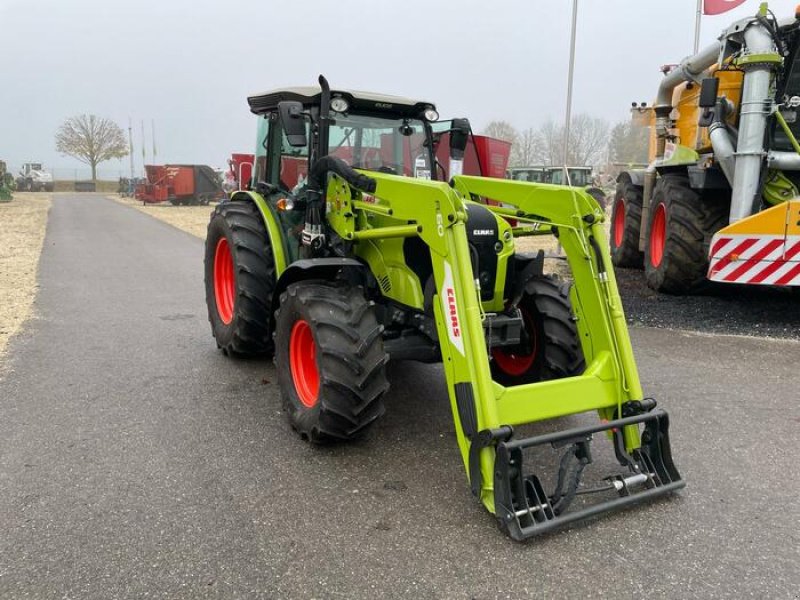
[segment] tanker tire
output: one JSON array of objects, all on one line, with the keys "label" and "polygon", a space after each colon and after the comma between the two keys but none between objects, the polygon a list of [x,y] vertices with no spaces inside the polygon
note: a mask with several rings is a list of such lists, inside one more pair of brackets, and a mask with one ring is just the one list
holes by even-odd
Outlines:
[{"label": "tanker tire", "polygon": [[[504,351],[500,348],[495,349],[492,354],[491,369],[494,380],[502,385],[516,385],[563,378],[581,374],[585,369],[585,362],[573,313],[569,296],[570,284],[562,282],[553,276],[539,276],[532,279],[526,284],[525,291],[518,305],[523,314],[527,331],[533,330],[535,336],[532,363],[523,373],[512,372],[503,369],[496,353]],[[507,355],[514,349],[510,348],[503,353]],[[525,355],[527,351],[520,351],[519,355]]]},{"label": "tanker tire", "polygon": [[[659,292],[677,295],[702,293],[712,284],[706,278],[709,264],[708,251],[713,235],[728,223],[729,200],[700,195],[690,187],[688,177],[680,174],[667,174],[660,177],[654,188],[652,200],[650,204],[644,264],[646,281],[649,287]],[[661,205],[666,213],[663,248],[660,261],[656,260],[653,237],[654,225]]]},{"label": "tanker tire", "polygon": [[[205,249],[205,284],[207,308],[213,335],[219,348],[228,356],[248,356],[271,355],[273,351],[272,333],[270,327],[272,312],[272,298],[276,283],[275,266],[272,247],[261,215],[257,207],[251,202],[232,201],[219,204],[212,213],[208,228]],[[222,238],[226,239],[232,257],[235,286],[232,319],[226,324],[220,315],[215,294],[215,256],[219,242]]]},{"label": "tanker tire", "polygon": [[[643,190],[641,186],[636,186],[628,179],[623,179],[617,183],[611,218],[610,245],[612,262],[615,267],[642,269],[644,264],[643,259],[643,253],[639,249],[643,200]],[[622,234],[618,236],[617,227],[618,211],[623,211],[621,218]]]},{"label": "tanker tire", "polygon": [[[317,444],[346,441],[362,437],[384,412],[383,397],[389,387],[386,375],[386,365],[389,358],[383,347],[383,326],[378,324],[373,302],[365,300],[363,288],[339,282],[309,280],[291,284],[281,296],[280,307],[276,312],[275,341],[275,364],[284,407],[291,425],[304,440]],[[292,359],[290,346],[294,341],[294,326],[303,321],[310,329],[319,384],[316,396],[303,402],[295,382],[294,370],[300,366]]]}]

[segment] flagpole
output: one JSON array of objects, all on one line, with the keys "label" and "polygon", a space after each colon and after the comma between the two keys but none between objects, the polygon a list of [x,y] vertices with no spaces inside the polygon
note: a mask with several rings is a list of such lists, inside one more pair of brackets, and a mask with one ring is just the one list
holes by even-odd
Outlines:
[{"label": "flagpole", "polygon": [[694,54],[698,54],[699,49],[700,31],[701,21],[703,0],[697,0],[696,17],[695,29],[694,42]]},{"label": "flagpole", "polygon": [[572,95],[574,68],[577,16],[578,0],[573,0],[570,49],[569,62],[567,95],[564,134],[563,161],[563,165],[565,169],[564,178],[564,182],[568,183],[568,176],[566,169],[568,164],[572,99]]},{"label": "flagpole", "polygon": [[146,167],[145,169],[146,159],[146,139],[145,134],[144,119],[141,122],[142,146],[142,150],[143,170],[146,174]]}]

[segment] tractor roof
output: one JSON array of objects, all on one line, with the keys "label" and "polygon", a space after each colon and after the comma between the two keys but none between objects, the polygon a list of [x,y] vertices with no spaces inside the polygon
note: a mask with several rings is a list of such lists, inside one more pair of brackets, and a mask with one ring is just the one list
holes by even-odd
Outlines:
[{"label": "tractor roof", "polygon": [[[360,110],[386,112],[406,117],[418,117],[428,108],[435,108],[434,103],[396,96],[353,90],[331,90],[331,97],[339,96],[345,98],[353,109]],[[307,86],[305,87],[293,87],[283,88],[249,96],[248,101],[251,111],[255,114],[262,114],[276,108],[278,103],[282,101],[297,101],[307,106],[320,104],[321,88],[317,86]]]}]

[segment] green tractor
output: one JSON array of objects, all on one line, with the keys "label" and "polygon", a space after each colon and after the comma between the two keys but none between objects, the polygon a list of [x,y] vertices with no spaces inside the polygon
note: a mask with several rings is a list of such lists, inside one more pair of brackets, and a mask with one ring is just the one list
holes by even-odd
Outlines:
[{"label": "green tractor", "polygon": [[[291,425],[305,440],[315,443],[348,441],[365,434],[384,412],[387,361],[405,359],[443,363],[458,443],[472,491],[511,537],[520,540],[584,518],[676,490],[685,485],[671,459],[667,414],[642,393],[608,252],[598,203],[578,188],[459,175],[470,128],[465,118],[441,123],[431,102],[330,88],[322,76],[319,87],[285,88],[249,97],[250,110],[258,117],[256,156],[250,190],[236,192],[215,208],[209,223],[205,254],[206,296],[212,332],[221,351],[230,356],[274,355],[284,407]],[[515,239],[530,235],[556,235],[564,248],[574,280],[572,287],[544,273],[544,255],[515,252]],[[518,426],[597,410],[599,421],[534,437],[514,435]],[[583,471],[593,460],[590,446],[595,433],[608,439],[612,474],[586,486]],[[523,458],[544,450],[560,456],[556,476],[526,472]]]}]

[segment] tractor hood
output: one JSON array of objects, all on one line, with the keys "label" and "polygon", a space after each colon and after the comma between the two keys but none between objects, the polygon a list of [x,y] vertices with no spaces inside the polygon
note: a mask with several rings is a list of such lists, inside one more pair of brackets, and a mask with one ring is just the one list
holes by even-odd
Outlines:
[{"label": "tractor hood", "polygon": [[[404,117],[420,117],[427,108],[435,108],[434,103],[396,96],[353,90],[331,90],[331,98],[341,97],[345,98],[353,109],[370,112],[387,112]],[[276,108],[280,101],[300,101],[304,106],[319,105],[321,97],[321,88],[317,86],[283,88],[249,96],[247,101],[253,114],[262,114]]]}]

